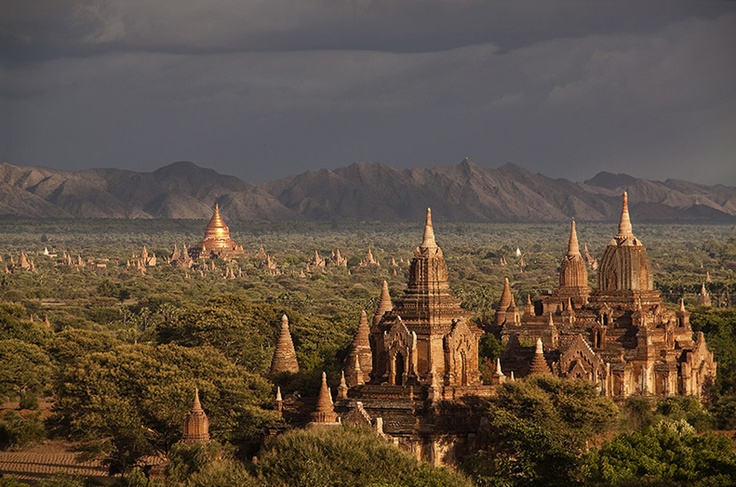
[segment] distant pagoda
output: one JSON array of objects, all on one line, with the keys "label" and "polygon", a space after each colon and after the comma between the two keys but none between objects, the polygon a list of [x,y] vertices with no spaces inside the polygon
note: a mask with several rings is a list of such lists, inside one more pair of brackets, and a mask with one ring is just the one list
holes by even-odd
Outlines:
[{"label": "distant pagoda", "polygon": [[224,221],[220,212],[219,204],[216,203],[213,215],[205,228],[203,240],[189,249],[189,254],[193,259],[200,258],[236,257],[243,254],[243,247],[231,239],[229,228]]}]

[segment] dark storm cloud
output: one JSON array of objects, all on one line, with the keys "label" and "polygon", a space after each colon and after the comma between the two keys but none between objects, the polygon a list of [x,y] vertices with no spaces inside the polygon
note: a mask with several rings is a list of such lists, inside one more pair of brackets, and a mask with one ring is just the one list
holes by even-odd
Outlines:
[{"label": "dark storm cloud", "polygon": [[182,158],[254,181],[318,167],[336,167],[363,159],[400,167],[456,163],[466,154],[481,164],[495,166],[511,161],[548,175],[582,180],[603,169],[654,178],[677,177],[736,184],[736,62],[732,56],[736,26],[736,6],[714,2],[418,2],[337,2],[149,1],[107,2],[3,2],[0,25],[5,63],[0,73],[2,102],[0,155],[9,162],[70,168],[114,166],[148,170]]}]

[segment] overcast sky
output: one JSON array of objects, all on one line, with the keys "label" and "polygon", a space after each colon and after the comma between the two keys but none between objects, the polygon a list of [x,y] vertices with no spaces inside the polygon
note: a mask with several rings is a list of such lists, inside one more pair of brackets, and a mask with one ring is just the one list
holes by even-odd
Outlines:
[{"label": "overcast sky", "polygon": [[654,179],[680,178],[700,182],[736,185],[736,2],[511,1],[227,0],[0,0],[0,161],[65,169],[115,167],[149,171],[183,159],[254,183],[318,168],[336,168],[358,161],[379,162],[398,168],[457,164],[466,156],[481,166],[497,167],[509,161],[535,172],[582,181],[603,170]]}]

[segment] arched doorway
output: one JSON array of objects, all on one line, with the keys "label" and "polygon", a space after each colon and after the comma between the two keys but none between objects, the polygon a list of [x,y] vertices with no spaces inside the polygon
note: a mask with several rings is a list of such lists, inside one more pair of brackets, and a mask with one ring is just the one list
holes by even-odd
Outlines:
[{"label": "arched doorway", "polygon": [[403,378],[405,367],[405,361],[404,356],[400,353],[396,353],[394,360],[395,381],[395,385],[403,385]]}]

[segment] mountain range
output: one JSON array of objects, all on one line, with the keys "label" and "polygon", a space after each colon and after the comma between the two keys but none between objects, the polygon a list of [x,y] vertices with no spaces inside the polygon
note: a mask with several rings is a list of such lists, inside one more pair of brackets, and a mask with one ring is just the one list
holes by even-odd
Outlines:
[{"label": "mountain range", "polygon": [[415,221],[429,206],[439,220],[490,222],[530,222],[563,221],[572,217],[584,221],[615,221],[619,218],[622,192],[628,191],[631,210],[638,221],[736,222],[736,187],[703,185],[680,180],[653,181],[605,171],[582,183],[532,173],[511,163],[495,169],[480,166],[467,159],[456,165],[428,168],[395,169],[382,164],[358,162],[344,168],[315,170],[260,184],[249,184],[233,176],[223,175],[190,162],[177,162],[151,172],[138,172],[116,169],[95,169],[68,171],[0,164],[0,215],[40,218],[168,218],[201,219],[210,218],[214,201],[219,203],[225,218],[239,220],[310,220]]}]

